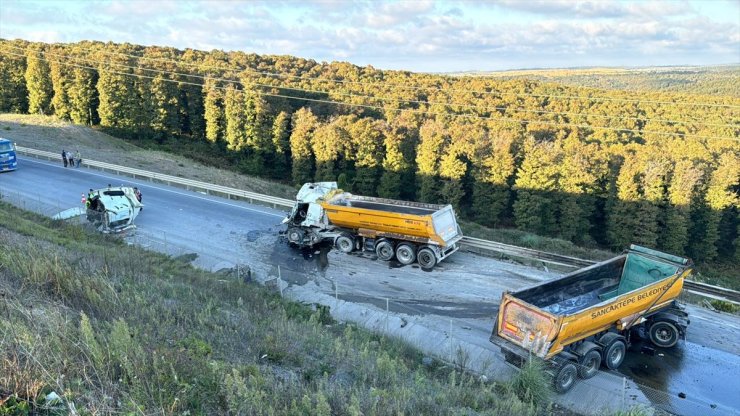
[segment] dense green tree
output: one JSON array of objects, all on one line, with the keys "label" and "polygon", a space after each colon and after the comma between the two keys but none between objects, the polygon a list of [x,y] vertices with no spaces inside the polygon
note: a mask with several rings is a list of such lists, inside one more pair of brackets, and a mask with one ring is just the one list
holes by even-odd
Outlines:
[{"label": "dense green tree", "polygon": [[27,62],[25,74],[26,85],[28,92],[28,113],[47,114],[51,114],[51,100],[53,95],[53,91],[50,74],[50,69],[48,63],[40,50],[32,50],[26,56],[26,62]]},{"label": "dense green tree", "polygon": [[514,205],[514,219],[517,226],[522,229],[546,235],[554,234],[556,228],[555,207],[555,193],[558,181],[558,166],[562,159],[562,151],[559,144],[553,141],[536,141],[532,136],[525,142],[524,159],[517,173],[515,188],[517,195]]},{"label": "dense green tree", "polygon": [[73,74],[69,67],[57,61],[49,61],[50,71],[50,78],[52,83],[53,95],[51,102],[51,106],[55,115],[60,118],[66,120],[71,120],[71,105],[69,95],[69,89],[72,82],[72,78]]},{"label": "dense green tree", "polygon": [[445,144],[449,139],[442,123],[435,120],[429,120],[421,126],[419,133],[420,141],[417,150],[416,158],[417,170],[417,177],[419,188],[418,197],[421,202],[438,202],[439,182],[438,183],[439,163],[442,151]]},{"label": "dense green tree", "polygon": [[482,129],[469,123],[453,122],[449,130],[449,134],[450,138],[444,149],[439,162],[439,174],[441,181],[441,186],[439,190],[440,203],[450,203],[458,212],[462,211],[461,201],[465,195],[465,191],[463,188],[463,180],[468,171],[468,162],[473,152],[471,141],[480,139],[477,137],[483,134]]},{"label": "dense green tree", "polygon": [[[311,148],[315,158],[316,166],[315,179],[317,182],[330,181],[336,181],[338,173],[337,170],[337,163],[341,155],[342,143],[350,138],[348,134],[337,122],[321,123],[315,130],[311,138]],[[352,189],[344,189],[350,191]]]},{"label": "dense green tree", "polygon": [[167,76],[158,73],[151,82],[152,115],[150,125],[157,138],[162,139],[179,133],[180,129],[180,106],[179,97],[180,93],[176,83]]},{"label": "dense green tree", "polygon": [[261,172],[265,169],[267,160],[271,157],[274,151],[271,135],[271,127],[270,106],[262,97],[251,83],[246,83],[244,91],[244,118],[246,146],[249,151],[250,164],[252,172],[257,173]]},{"label": "dense green tree", "polygon": [[401,197],[401,185],[402,171],[406,170],[409,164],[405,159],[401,149],[403,138],[399,132],[393,129],[387,132],[384,136],[384,141],[385,155],[382,164],[383,172],[380,179],[377,191],[378,196],[385,198],[397,199]]},{"label": "dense green tree", "polygon": [[223,100],[223,90],[221,90],[215,80],[208,78],[203,85],[204,103],[205,137],[210,143],[215,143],[224,138],[224,127],[225,123],[224,119]]},{"label": "dense green tree", "polygon": [[241,151],[246,145],[246,133],[245,126],[246,122],[245,113],[244,96],[241,91],[235,88],[233,84],[229,84],[226,88],[224,96],[224,104],[225,132],[224,139],[227,145],[228,150]]},{"label": "dense green tree", "polygon": [[289,129],[290,123],[290,115],[285,111],[281,111],[274,119],[272,129],[272,146],[274,150],[272,168],[277,176],[287,171],[289,165],[290,155],[290,144],[289,139],[290,133]]},{"label": "dense green tree", "polygon": [[381,176],[378,195],[390,198],[398,198],[412,200],[416,200],[415,169],[416,150],[419,140],[419,128],[421,120],[421,114],[411,111],[392,112],[392,116],[388,121],[384,142],[385,154],[383,162],[384,171]]},{"label": "dense green tree", "polygon": [[354,157],[356,174],[354,180],[354,191],[359,194],[364,195],[373,195],[375,194],[380,174],[380,169],[383,158],[383,130],[382,123],[368,118],[360,118],[349,127],[349,138],[354,144],[355,153]]},{"label": "dense green tree", "polygon": [[25,73],[26,71],[26,60],[25,56],[20,56],[5,42],[0,41],[0,111],[7,112],[24,113],[28,111],[28,91],[26,87]]},{"label": "dense green tree", "polygon": [[691,253],[694,258],[706,261],[712,261],[716,259],[718,254],[718,244],[732,245],[733,241],[720,241],[720,224],[725,210],[735,207],[740,203],[737,190],[740,185],[740,158],[736,153],[728,152],[720,155],[716,168],[712,173],[705,192],[703,209],[697,221],[699,226],[695,226],[692,238]]},{"label": "dense green tree", "polygon": [[665,205],[666,178],[669,162],[659,150],[648,148],[640,155],[643,160],[640,186],[642,190],[636,213],[638,225],[635,231],[633,242],[639,244],[651,247],[657,247],[659,232],[664,222],[663,214]]},{"label": "dense green tree", "polygon": [[291,124],[290,147],[292,162],[292,174],[291,176],[293,184],[300,186],[306,182],[310,182],[313,175],[313,154],[311,148],[311,142],[313,134],[318,125],[318,121],[309,108],[301,108],[293,114]]},{"label": "dense green tree", "polygon": [[560,196],[557,206],[558,213],[559,233],[561,238],[579,243],[583,243],[590,240],[590,230],[593,223],[593,214],[595,210],[596,196],[600,193],[599,186],[601,180],[606,174],[606,160],[597,144],[584,142],[579,136],[578,131],[573,131],[563,141],[563,159],[558,165],[560,171],[558,177],[558,188]]},{"label": "dense green tree", "polygon": [[180,130],[181,133],[189,136],[194,139],[205,139],[204,97],[202,87],[188,84],[183,84],[179,86],[180,92],[180,101],[182,105],[179,110]]},{"label": "dense green tree", "polygon": [[98,110],[97,106],[98,102],[96,85],[97,83],[97,71],[85,68],[76,67],[70,69],[72,72],[72,79],[68,91],[70,110],[70,117],[73,122],[79,124],[91,125],[95,121]]},{"label": "dense green tree", "polygon": [[634,153],[630,152],[625,155],[624,160],[619,169],[618,177],[616,181],[616,199],[610,207],[608,214],[607,233],[608,242],[612,248],[621,250],[633,242],[639,222],[637,216],[636,207],[640,200],[640,162],[637,158]]},{"label": "dense green tree", "polygon": [[513,152],[513,145],[518,133],[510,129],[496,129],[485,135],[475,142],[474,159],[474,173],[475,181],[473,189],[472,214],[474,219],[479,223],[491,226],[496,225],[501,221],[502,215],[509,204],[510,192],[509,182],[515,172],[515,158]]},{"label": "dense green tree", "polygon": [[669,204],[666,208],[665,217],[665,225],[662,229],[660,244],[661,248],[669,252],[677,254],[685,254],[688,243],[691,207],[697,196],[697,188],[703,176],[703,170],[695,166],[693,161],[686,159],[682,159],[674,163],[668,189],[668,200]]},{"label": "dense green tree", "polygon": [[135,68],[136,62],[130,55],[137,51],[129,45],[123,45],[119,48],[112,50],[128,55],[117,55],[98,53],[97,58],[99,63],[97,87],[99,102],[98,113],[101,126],[109,128],[113,131],[132,137],[138,135],[137,127],[141,126],[142,116],[147,110],[148,101],[142,101],[139,95],[140,91],[136,76],[131,68]]}]

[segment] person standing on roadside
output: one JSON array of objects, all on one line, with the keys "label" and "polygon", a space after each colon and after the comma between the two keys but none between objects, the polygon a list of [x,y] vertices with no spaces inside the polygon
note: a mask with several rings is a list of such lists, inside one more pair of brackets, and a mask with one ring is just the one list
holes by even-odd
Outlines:
[{"label": "person standing on roadside", "polygon": [[75,158],[76,164],[76,168],[79,168],[81,163],[81,155],[79,151],[80,150],[76,150],[74,158]]},{"label": "person standing on roadside", "polygon": [[61,154],[62,156],[63,162],[63,166],[66,167],[68,166],[68,163],[67,154],[65,150],[63,150]]}]

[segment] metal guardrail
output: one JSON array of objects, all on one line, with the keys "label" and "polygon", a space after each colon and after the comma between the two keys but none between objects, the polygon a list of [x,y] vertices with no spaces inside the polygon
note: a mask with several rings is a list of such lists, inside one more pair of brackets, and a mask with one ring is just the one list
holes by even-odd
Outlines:
[{"label": "metal guardrail", "polygon": [[[230,199],[239,199],[266,204],[275,208],[291,208],[295,202],[291,200],[237,189],[184,178],[96,161],[83,159],[82,165],[89,167],[111,172],[128,175],[134,178],[142,178],[172,185],[178,185],[188,189],[203,190],[206,194],[223,195]],[[498,253],[509,256],[540,260],[544,263],[573,268],[586,267],[598,262],[595,261],[560,255],[472,237],[463,237],[461,242],[466,250],[483,254]],[[684,288],[688,292],[733,303],[740,304],[740,292],[720,287],[692,281],[685,281]],[[60,154],[23,147],[17,147],[18,153],[51,160],[57,160],[61,158]]]},{"label": "metal guardrail", "polygon": [[584,267],[597,263],[596,261],[588,260],[530,249],[482,239],[470,237],[464,237],[462,242],[469,251],[479,251],[496,252],[510,256],[534,259],[550,264],[561,266],[577,268]]},{"label": "metal guardrail", "polygon": [[[241,199],[249,201],[250,203],[259,202],[269,205],[275,208],[282,207],[286,207],[290,208],[294,205],[294,201],[287,199],[260,194],[229,187],[211,184],[204,182],[148,171],[111,164],[109,163],[83,159],[82,166],[89,167],[118,174],[123,174],[136,178],[142,178],[170,185],[178,185],[189,190],[201,190],[208,194],[223,195],[230,199]],[[54,153],[18,146],[17,151],[22,154],[38,157],[50,160],[60,160],[62,155]]]},{"label": "metal guardrail", "polygon": [[714,299],[732,303],[735,304],[740,305],[740,292],[704,283],[687,280],[684,283],[684,288],[687,292]]}]

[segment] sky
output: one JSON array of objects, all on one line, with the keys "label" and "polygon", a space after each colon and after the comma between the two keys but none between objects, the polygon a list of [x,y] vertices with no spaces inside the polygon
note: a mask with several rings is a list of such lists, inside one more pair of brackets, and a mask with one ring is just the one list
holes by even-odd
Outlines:
[{"label": "sky", "polygon": [[579,1],[547,0],[435,1],[425,0],[393,1],[336,1],[318,0],[284,1],[85,0],[0,0],[0,38],[49,42],[106,41],[210,50],[215,49],[274,55],[291,55],[323,62],[346,61],[361,66],[422,72],[491,71],[530,68],[563,68],[605,66],[620,67],[735,64],[740,63],[740,0],[666,1]]}]

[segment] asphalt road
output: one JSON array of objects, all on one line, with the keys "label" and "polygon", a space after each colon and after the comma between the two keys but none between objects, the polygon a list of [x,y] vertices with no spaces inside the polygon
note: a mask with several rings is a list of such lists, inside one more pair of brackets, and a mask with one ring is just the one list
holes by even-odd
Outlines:
[{"label": "asphalt road", "polygon": [[[142,191],[145,208],[136,220],[137,230],[126,238],[131,242],[174,255],[197,254],[195,265],[214,271],[246,264],[263,282],[269,276],[280,276],[289,290],[328,295],[344,304],[358,305],[397,316],[404,322],[414,319],[437,332],[490,352],[490,356],[498,360],[498,351],[487,341],[502,291],[530,285],[555,275],[530,268],[462,252],[456,253],[429,273],[416,267],[376,261],[372,255],[346,255],[325,249],[309,252],[291,249],[276,238],[284,212],[175,188],[86,169],[63,168],[60,164],[21,157],[19,171],[0,174],[0,193],[6,201],[49,216],[68,208],[81,205],[80,196],[90,188],[104,187],[108,184],[138,186]],[[691,323],[687,341],[670,350],[639,349],[630,354],[618,373],[600,375],[579,385],[561,400],[576,410],[595,412],[602,408],[614,409],[614,391],[623,391],[623,375],[638,384],[629,383],[634,391],[627,396],[647,398],[653,405],[677,414],[740,414],[740,386],[736,379],[740,371],[740,321],[737,317],[690,307]],[[499,362],[487,366],[491,372],[503,372],[503,365]],[[423,348],[426,343],[417,339],[416,344]],[[626,402],[630,398],[624,395],[619,400]]]}]

